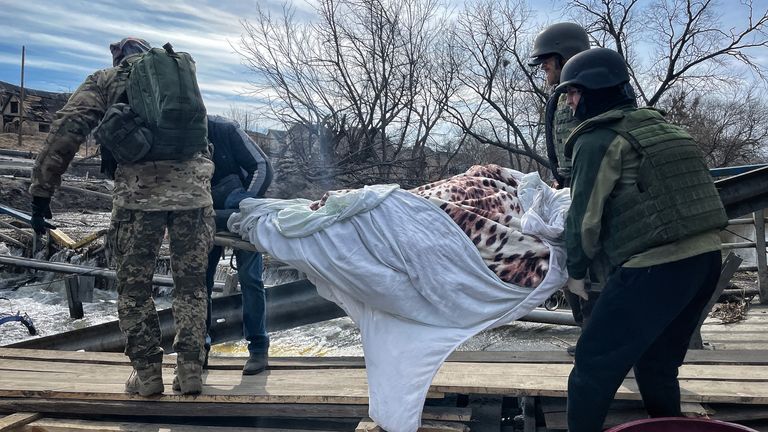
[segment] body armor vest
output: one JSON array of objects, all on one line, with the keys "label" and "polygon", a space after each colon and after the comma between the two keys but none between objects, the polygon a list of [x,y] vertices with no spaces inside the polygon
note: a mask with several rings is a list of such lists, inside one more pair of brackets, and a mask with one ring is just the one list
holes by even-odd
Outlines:
[{"label": "body armor vest", "polygon": [[564,150],[567,139],[571,133],[581,122],[573,116],[571,109],[566,105],[566,94],[561,94],[557,101],[557,105],[554,117],[554,139],[558,162],[558,173],[564,178],[566,182],[565,186],[570,186],[572,165],[571,158],[565,156]]},{"label": "body armor vest", "polygon": [[634,110],[613,110],[588,120],[575,129],[566,144],[566,154],[570,155],[578,136],[593,129],[602,128],[610,129],[626,139],[642,157],[635,187],[628,188],[607,200],[603,222],[601,240],[604,249],[612,265],[620,265],[637,253],[714,229],[722,229],[729,221],[700,150],[690,135],[682,129],[666,122],[658,111],[646,108]]}]

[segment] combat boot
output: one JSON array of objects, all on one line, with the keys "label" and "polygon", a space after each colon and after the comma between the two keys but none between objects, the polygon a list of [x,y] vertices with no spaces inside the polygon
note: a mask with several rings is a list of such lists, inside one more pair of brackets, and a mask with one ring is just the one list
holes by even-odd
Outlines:
[{"label": "combat boot", "polygon": [[147,368],[136,369],[135,367],[125,385],[125,392],[131,394],[138,394],[144,397],[163,393],[164,387],[162,377],[162,363],[150,363]]},{"label": "combat boot", "polygon": [[251,353],[243,368],[243,375],[254,375],[258,374],[267,369],[268,365],[268,355],[267,351],[262,353]]},{"label": "combat boot", "polygon": [[176,374],[173,383],[173,390],[180,392],[185,395],[192,395],[201,393],[202,389],[202,365],[200,362],[192,361],[180,361],[177,363]]}]

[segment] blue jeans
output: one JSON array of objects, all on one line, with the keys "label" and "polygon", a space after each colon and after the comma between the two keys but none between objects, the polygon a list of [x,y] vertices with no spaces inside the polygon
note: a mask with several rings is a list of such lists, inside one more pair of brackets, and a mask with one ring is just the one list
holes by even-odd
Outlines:
[{"label": "blue jeans", "polygon": [[[243,331],[245,339],[249,342],[248,349],[251,354],[267,352],[269,347],[269,339],[266,328],[266,300],[264,284],[262,278],[262,257],[261,253],[239,250],[235,250],[235,256],[242,296],[242,309]],[[206,340],[206,346],[210,346],[211,341],[210,332],[212,317],[212,304],[210,300],[213,291],[214,279],[218,263],[222,254],[222,246],[214,246],[208,257],[208,265],[206,275],[206,283],[209,301],[206,322],[207,335]]]}]

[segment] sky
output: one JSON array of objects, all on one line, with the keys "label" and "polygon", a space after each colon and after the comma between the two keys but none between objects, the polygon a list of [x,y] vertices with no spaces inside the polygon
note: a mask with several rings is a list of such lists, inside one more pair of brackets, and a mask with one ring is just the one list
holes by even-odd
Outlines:
[{"label": "sky", "polygon": [[[247,108],[258,105],[258,101],[247,95],[250,71],[244,66],[233,48],[239,44],[242,28],[241,22],[258,1],[261,6],[281,10],[281,3],[270,0],[209,1],[143,0],[0,0],[0,20],[4,37],[0,38],[0,80],[16,85],[20,84],[22,44],[26,50],[24,83],[26,88],[57,92],[73,92],[88,75],[96,70],[111,66],[110,44],[128,36],[141,37],[154,46],[161,46],[166,42],[171,42],[175,50],[189,52],[196,61],[199,82],[209,113],[226,114],[232,107]],[[298,13],[305,13],[309,10],[307,4],[297,4]]]},{"label": "sky", "polygon": [[[256,4],[280,15],[282,0],[90,0],[0,0],[0,20],[4,34],[0,41],[0,80],[19,85],[22,44],[26,47],[25,74],[25,88],[58,92],[72,92],[92,71],[111,66],[109,44],[128,36],[142,37],[156,47],[170,41],[176,50],[189,52],[197,62],[198,79],[208,111],[215,114],[226,114],[234,107],[251,111],[261,106],[260,101],[247,93],[252,73],[244,66],[234,47],[238,46],[243,29],[241,20],[252,18]],[[541,22],[562,20],[561,15],[539,12],[552,7],[552,1],[534,0],[528,3],[538,10]],[[297,0],[294,4],[298,16],[312,17],[312,9],[308,0]],[[740,16],[730,16],[731,12],[728,7],[721,9],[723,21],[736,23],[745,19]],[[755,0],[756,9],[768,9],[768,0]],[[768,52],[758,60],[768,66]],[[452,4],[461,5],[463,0],[450,0]],[[723,0],[727,3],[737,0]]]}]

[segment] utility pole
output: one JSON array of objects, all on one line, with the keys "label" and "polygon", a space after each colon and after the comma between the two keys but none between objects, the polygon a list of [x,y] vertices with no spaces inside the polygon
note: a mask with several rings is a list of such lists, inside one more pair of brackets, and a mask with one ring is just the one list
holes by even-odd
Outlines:
[{"label": "utility pole", "polygon": [[22,146],[22,127],[24,119],[24,97],[25,99],[24,90],[24,76],[25,54],[25,47],[23,44],[22,49],[21,69],[20,92],[19,111],[18,144],[19,148],[23,147]]}]

